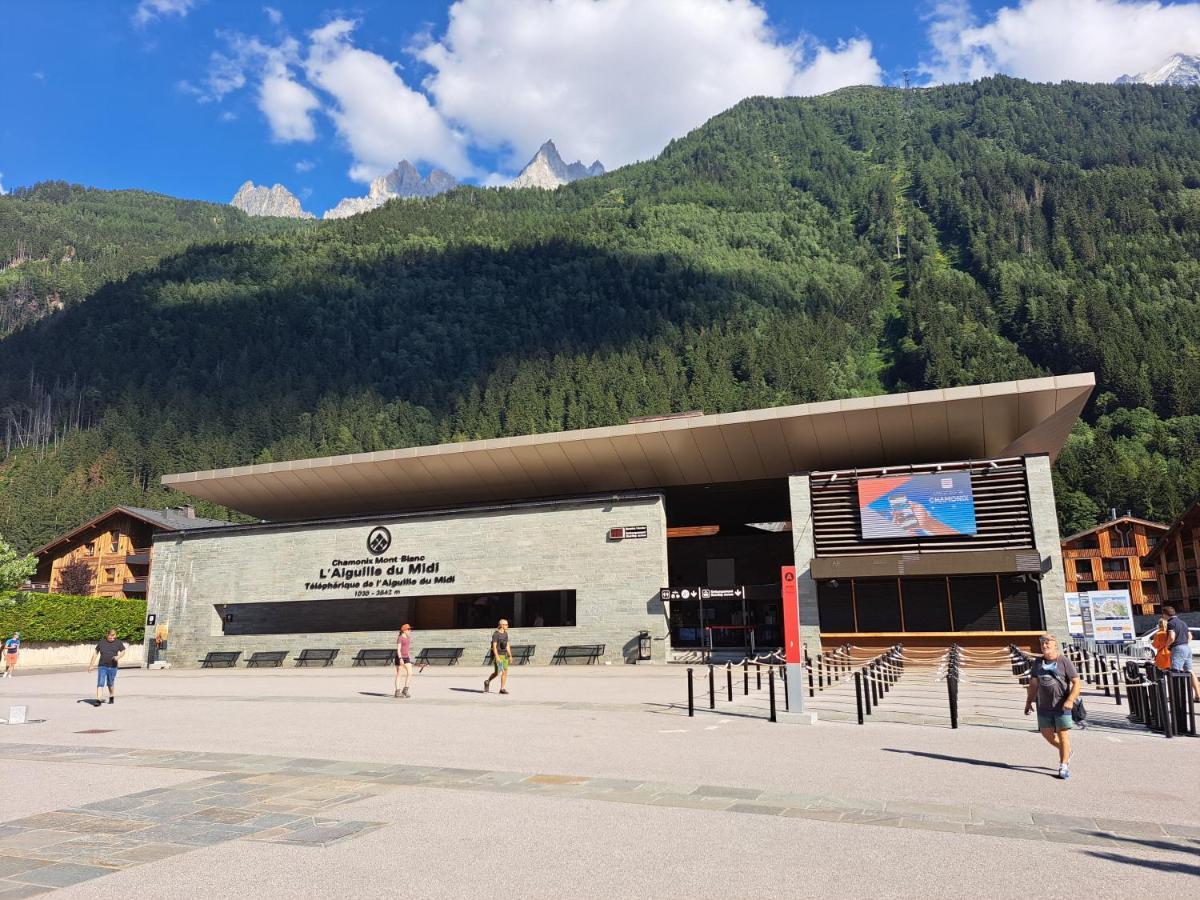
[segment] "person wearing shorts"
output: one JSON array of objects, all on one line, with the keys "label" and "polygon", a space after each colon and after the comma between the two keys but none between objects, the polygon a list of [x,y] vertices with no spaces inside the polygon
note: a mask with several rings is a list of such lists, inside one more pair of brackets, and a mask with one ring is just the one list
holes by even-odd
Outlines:
[{"label": "person wearing shorts", "polygon": [[5,670],[2,677],[12,678],[17,666],[21,641],[19,632],[14,632],[12,636],[4,642],[4,660]]},{"label": "person wearing shorts", "polygon": [[119,663],[126,649],[126,645],[117,638],[115,629],[108,629],[105,638],[96,645],[88,670],[97,669],[96,694],[96,708],[103,704],[103,690],[107,687],[109,704],[115,703],[115,681]]},{"label": "person wearing shorts", "polygon": [[1170,669],[1171,673],[1188,675],[1194,699],[1200,703],[1200,686],[1193,668],[1193,659],[1190,644],[1190,632],[1186,623],[1178,616],[1173,606],[1163,606],[1162,617],[1166,624],[1166,629],[1170,636],[1168,647],[1170,655]]},{"label": "person wearing shorts", "polygon": [[[395,698],[410,698],[409,687],[413,666],[411,654],[411,625],[405,622],[398,633],[395,660]],[[401,687],[401,677],[403,673],[403,687]]]},{"label": "person wearing shorts", "polygon": [[490,691],[490,684],[498,675],[500,679],[500,694],[508,694],[506,687],[509,667],[511,662],[510,636],[508,632],[508,623],[507,619],[500,619],[497,629],[493,634],[491,640],[491,651],[493,659],[494,671],[484,682],[483,689],[485,693]]},{"label": "person wearing shorts", "polygon": [[1072,754],[1069,732],[1073,727],[1072,708],[1082,689],[1082,682],[1074,665],[1061,652],[1057,639],[1048,633],[1039,638],[1042,655],[1034,661],[1028,673],[1029,681],[1024,714],[1029,715],[1036,704],[1039,734],[1058,751],[1059,763],[1058,777],[1063,780],[1070,778],[1069,765]]}]

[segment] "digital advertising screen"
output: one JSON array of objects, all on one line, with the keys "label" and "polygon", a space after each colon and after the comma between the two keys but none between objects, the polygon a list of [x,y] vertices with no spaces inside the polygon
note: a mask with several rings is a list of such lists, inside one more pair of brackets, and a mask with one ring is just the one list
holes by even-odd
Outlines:
[{"label": "digital advertising screen", "polygon": [[969,471],[958,471],[859,479],[857,484],[860,521],[864,539],[973,535],[977,532],[974,502]]}]

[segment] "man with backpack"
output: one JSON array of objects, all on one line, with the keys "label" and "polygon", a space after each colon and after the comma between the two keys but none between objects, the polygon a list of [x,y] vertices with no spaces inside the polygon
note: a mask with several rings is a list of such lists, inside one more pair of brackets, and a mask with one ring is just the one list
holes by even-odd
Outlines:
[{"label": "man with backpack", "polygon": [[1053,635],[1047,634],[1039,638],[1042,655],[1034,660],[1028,674],[1029,680],[1024,714],[1029,715],[1036,704],[1039,731],[1045,740],[1057,749],[1059,756],[1058,778],[1066,780],[1070,777],[1069,766],[1072,754],[1069,733],[1073,726],[1073,709],[1082,689],[1082,681],[1074,665],[1061,652],[1057,639]]}]

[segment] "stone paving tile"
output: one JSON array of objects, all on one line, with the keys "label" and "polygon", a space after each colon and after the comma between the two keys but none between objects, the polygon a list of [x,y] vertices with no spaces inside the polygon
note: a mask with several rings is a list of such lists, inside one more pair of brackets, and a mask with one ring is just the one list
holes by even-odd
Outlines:
[{"label": "stone paving tile", "polygon": [[972,806],[971,811],[973,821],[982,824],[1021,825],[1030,826],[1034,824],[1032,813],[1026,810],[1016,810],[976,807]]},{"label": "stone paving tile", "polygon": [[596,790],[606,790],[633,791],[642,785],[643,782],[629,779],[607,778],[589,778],[587,781],[588,786]]},{"label": "stone paving tile", "polygon": [[1059,828],[1082,828],[1093,829],[1097,826],[1093,818],[1057,814],[1033,813],[1032,817],[1034,824]]},{"label": "stone paving tile", "polygon": [[0,898],[7,900],[16,900],[20,898],[36,896],[49,892],[51,888],[23,884],[6,880],[0,878]]},{"label": "stone paving tile", "polygon": [[1200,842],[1200,826],[1163,824],[1162,826],[1164,830],[1168,835],[1176,837],[1186,837],[1193,838]]},{"label": "stone paving tile", "polygon": [[965,823],[972,821],[972,814],[969,808],[953,807],[947,805],[916,802],[887,801],[885,805],[885,810],[890,813],[895,813],[905,818],[911,818],[915,817]]},{"label": "stone paving tile", "polygon": [[9,835],[0,839],[0,852],[16,850],[34,850],[50,847],[56,844],[76,838],[77,834],[59,831],[28,829],[21,829],[20,833]]},{"label": "stone paving tile", "polygon": [[692,796],[659,795],[652,797],[649,805],[716,811],[723,811],[729,808],[735,801],[723,798]]},{"label": "stone paving tile", "polygon": [[898,827],[902,817],[890,815],[877,811],[861,811],[849,810],[844,812],[840,821],[844,823]]},{"label": "stone paving tile", "polygon": [[740,813],[768,815],[777,816],[782,814],[787,807],[769,804],[751,802],[739,801],[727,807],[728,811]]},{"label": "stone paving tile", "polygon": [[1080,831],[1063,831],[1052,829],[1044,829],[1044,836],[1046,840],[1059,843],[1079,844],[1112,848],[1121,844],[1104,835],[1094,832]]},{"label": "stone paving tile", "polygon": [[1096,824],[1100,830],[1125,835],[1148,837],[1162,837],[1165,833],[1162,827],[1158,823],[1144,822],[1134,822],[1125,820],[1097,819]]},{"label": "stone paving tile", "polygon": [[45,864],[43,861],[21,856],[16,856],[0,855],[0,878],[5,878],[11,875],[39,867]]},{"label": "stone paving tile", "polygon": [[965,827],[965,833],[1015,839],[1043,841],[1045,837],[1043,830],[1031,825],[1024,826],[1013,824],[989,823],[968,823]]},{"label": "stone paving tile", "polygon": [[701,785],[691,793],[695,796],[702,796],[728,798],[738,800],[755,800],[761,796],[762,791],[748,788],[714,786],[710,785]]},{"label": "stone paving tile", "polygon": [[64,863],[45,866],[13,876],[8,880],[54,888],[65,887],[108,874],[116,870],[102,867]]},{"label": "stone paving tile", "polygon": [[798,818],[832,822],[840,822],[846,814],[843,810],[794,807],[789,807],[783,811],[782,816],[789,818]]},{"label": "stone paving tile", "polygon": [[901,818],[897,827],[912,829],[952,833],[965,833],[966,823],[952,822],[943,822],[919,818]]}]

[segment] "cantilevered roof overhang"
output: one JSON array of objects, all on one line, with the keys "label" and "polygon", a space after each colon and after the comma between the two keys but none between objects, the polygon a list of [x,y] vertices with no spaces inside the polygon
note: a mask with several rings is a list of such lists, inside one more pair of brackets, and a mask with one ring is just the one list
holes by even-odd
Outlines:
[{"label": "cantilevered roof overhang", "polygon": [[1056,457],[1096,383],[1092,373],[814,403],[731,413],[660,419],[618,426],[455,443],[166,475],[164,485],[263,519],[284,520],[403,511],[457,505],[774,478],[805,471],[966,460],[1044,453]]}]

